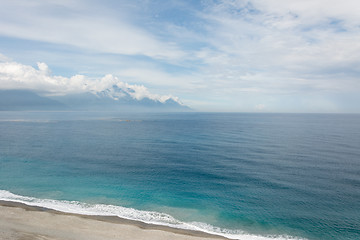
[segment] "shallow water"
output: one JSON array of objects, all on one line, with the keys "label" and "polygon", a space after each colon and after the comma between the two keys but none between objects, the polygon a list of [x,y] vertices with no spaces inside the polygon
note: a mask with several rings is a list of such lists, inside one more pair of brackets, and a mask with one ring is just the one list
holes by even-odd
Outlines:
[{"label": "shallow water", "polygon": [[[72,203],[79,207],[72,211],[85,212],[99,203],[95,214],[112,210],[112,214],[124,216],[131,209],[128,218],[139,218],[144,221],[183,226],[185,222],[191,228],[201,228],[206,231],[230,232],[239,239],[245,232],[251,234],[318,239],[360,239],[360,147],[360,115],[310,114],[212,114],[202,113],[142,114],[90,113],[0,112],[0,190],[0,198],[12,198],[24,200],[21,196],[31,196],[30,202],[48,203],[49,199],[58,200],[51,204],[58,206]],[[145,219],[148,212],[154,213],[152,219]],[[166,216],[166,221],[159,216]],[[9,192],[20,196],[12,196]]]}]

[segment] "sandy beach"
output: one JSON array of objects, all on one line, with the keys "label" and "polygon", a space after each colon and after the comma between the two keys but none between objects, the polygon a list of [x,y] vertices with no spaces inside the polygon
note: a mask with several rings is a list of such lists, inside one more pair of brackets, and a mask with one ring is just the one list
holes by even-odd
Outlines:
[{"label": "sandy beach", "polygon": [[30,240],[34,239],[43,240],[109,240],[119,239],[124,240],[161,239],[182,240],[193,240],[226,239],[221,237],[194,231],[189,231],[154,225],[113,217],[89,216],[63,213],[52,210],[29,206],[22,204],[12,202],[0,201],[0,240]]}]

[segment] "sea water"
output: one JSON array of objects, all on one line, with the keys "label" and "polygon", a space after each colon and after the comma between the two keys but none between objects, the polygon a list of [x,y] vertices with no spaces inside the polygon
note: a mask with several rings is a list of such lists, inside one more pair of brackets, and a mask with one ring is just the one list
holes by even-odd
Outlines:
[{"label": "sea water", "polygon": [[47,207],[61,211],[95,215],[113,215],[145,222],[215,233],[235,239],[360,239],[360,115],[342,114],[257,114],[235,113],[178,113],[144,114],[53,112],[0,112],[0,199],[21,202],[31,205]]}]

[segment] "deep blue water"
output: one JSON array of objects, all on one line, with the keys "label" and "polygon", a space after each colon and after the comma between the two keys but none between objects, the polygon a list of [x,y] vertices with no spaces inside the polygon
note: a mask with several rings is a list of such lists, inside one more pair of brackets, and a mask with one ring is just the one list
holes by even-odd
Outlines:
[{"label": "deep blue water", "polygon": [[314,239],[360,239],[360,115],[330,114],[266,114],[220,113],[125,114],[113,113],[62,113],[0,112],[0,189],[19,195],[41,199],[72,200],[92,204],[99,203],[162,213],[166,213],[183,222],[201,222],[225,229],[240,230],[257,235],[283,235]]}]

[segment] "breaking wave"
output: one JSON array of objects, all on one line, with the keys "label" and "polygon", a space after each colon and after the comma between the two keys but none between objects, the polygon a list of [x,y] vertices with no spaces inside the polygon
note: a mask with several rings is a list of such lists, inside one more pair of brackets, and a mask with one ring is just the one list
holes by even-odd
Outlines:
[{"label": "breaking wave", "polygon": [[90,204],[77,201],[56,200],[50,199],[40,199],[32,197],[17,195],[5,190],[0,190],[0,200],[22,203],[31,206],[42,207],[67,213],[72,213],[85,215],[102,216],[115,216],[126,219],[140,221],[146,223],[172,227],[187,230],[193,230],[221,236],[231,239],[248,240],[263,240],[274,239],[278,240],[301,239],[294,237],[285,235],[277,236],[272,235],[268,236],[263,236],[253,235],[240,230],[235,230],[225,229],[213,226],[212,225],[200,222],[182,222],[167,214],[153,211],[146,211],[112,205],[98,204]]}]

